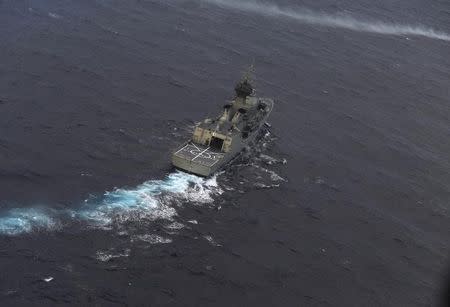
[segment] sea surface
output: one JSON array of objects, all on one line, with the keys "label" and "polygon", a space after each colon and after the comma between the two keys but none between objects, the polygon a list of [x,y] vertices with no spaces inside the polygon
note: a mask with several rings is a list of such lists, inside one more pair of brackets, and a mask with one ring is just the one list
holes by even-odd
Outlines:
[{"label": "sea surface", "polygon": [[[449,0],[267,0],[0,0],[0,306],[438,306],[450,260],[450,5]],[[172,169],[170,154],[189,137],[196,122],[219,114],[223,104],[233,98],[233,87],[250,64],[255,64],[254,83],[259,96],[273,97],[277,102],[270,118],[271,127],[262,131],[260,140],[219,173],[206,179]]]}]

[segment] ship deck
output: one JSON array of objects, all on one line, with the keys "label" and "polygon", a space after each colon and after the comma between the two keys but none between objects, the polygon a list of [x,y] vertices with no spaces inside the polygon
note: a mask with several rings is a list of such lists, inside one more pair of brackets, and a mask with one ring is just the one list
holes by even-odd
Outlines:
[{"label": "ship deck", "polygon": [[198,144],[194,144],[193,142],[189,142],[173,154],[183,159],[187,160],[204,165],[208,167],[212,167],[221,160],[225,155],[221,152],[213,149],[207,146],[203,146]]}]

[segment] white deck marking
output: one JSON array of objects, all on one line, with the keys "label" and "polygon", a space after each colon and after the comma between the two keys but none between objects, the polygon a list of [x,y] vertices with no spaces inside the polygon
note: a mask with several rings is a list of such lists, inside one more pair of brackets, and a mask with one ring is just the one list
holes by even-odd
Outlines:
[{"label": "white deck marking", "polygon": [[211,147],[207,147],[205,150],[205,147],[201,148],[190,142],[184,146],[174,153],[183,159],[188,160],[210,167],[214,166],[218,162],[223,159],[223,154],[218,152],[210,151]]},{"label": "white deck marking", "polygon": [[199,149],[194,143],[190,143],[191,145],[195,147],[198,151],[200,151],[200,147]]},{"label": "white deck marking", "polygon": [[218,160],[214,160],[216,161],[208,167],[210,167],[214,166],[219,160],[220,162],[220,159],[216,159]]},{"label": "white deck marking", "polygon": [[190,161],[193,161],[200,156],[210,148],[211,147],[207,147],[204,151],[201,152]]},{"label": "white deck marking", "polygon": [[190,145],[189,143],[187,144],[176,152],[175,151],[175,155],[179,153],[179,152],[183,150]]}]

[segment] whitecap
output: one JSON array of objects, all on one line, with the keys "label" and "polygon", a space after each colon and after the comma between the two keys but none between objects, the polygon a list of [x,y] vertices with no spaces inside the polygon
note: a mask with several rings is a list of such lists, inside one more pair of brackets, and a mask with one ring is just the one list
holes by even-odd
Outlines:
[{"label": "whitecap", "polygon": [[256,165],[252,165],[256,168],[268,174],[269,174],[271,180],[274,181],[286,181],[286,179],[285,179],[276,173],[275,171],[267,169],[263,167]]},{"label": "whitecap", "polygon": [[167,244],[172,242],[172,239],[164,237],[154,234],[143,234],[145,235],[140,235],[133,237],[136,239],[152,244]]},{"label": "whitecap", "polygon": [[111,260],[112,259],[122,257],[128,257],[130,253],[130,249],[126,249],[122,252],[116,253],[115,254],[113,249],[109,249],[111,250],[102,251],[102,250],[97,251],[96,255],[96,259],[101,261],[103,262],[107,262]]},{"label": "whitecap", "polygon": [[49,11],[48,16],[55,19],[60,19],[64,18],[62,16],[55,13],[50,12]]},{"label": "whitecap", "polygon": [[210,244],[216,247],[221,247],[222,245],[216,242],[216,240],[210,235],[204,235],[203,238],[207,240]]},{"label": "whitecap", "polygon": [[183,224],[178,222],[174,222],[170,224],[165,226],[165,228],[172,230],[179,230],[184,228],[186,226]]},{"label": "whitecap", "polygon": [[47,283],[52,281],[54,278],[50,276],[49,277],[43,278],[43,281],[47,282]]}]

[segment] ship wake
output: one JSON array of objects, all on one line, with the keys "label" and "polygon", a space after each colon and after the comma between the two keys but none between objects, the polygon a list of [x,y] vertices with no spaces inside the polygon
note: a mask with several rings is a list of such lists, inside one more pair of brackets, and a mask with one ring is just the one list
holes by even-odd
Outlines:
[{"label": "ship wake", "polygon": [[287,18],[302,23],[327,27],[340,28],[354,31],[390,35],[420,36],[439,40],[450,41],[450,34],[443,32],[421,25],[413,25],[390,23],[379,21],[368,21],[341,14],[329,14],[316,12],[306,8],[285,8],[270,4],[264,4],[251,1],[219,0],[201,0],[199,1],[230,9],[236,10],[272,17]]},{"label": "ship wake", "polygon": [[98,197],[90,197],[80,206],[76,209],[66,209],[58,210],[47,207],[19,208],[13,208],[0,215],[0,234],[9,235],[17,235],[37,231],[45,231],[58,230],[72,222],[81,222],[90,227],[98,227],[107,228],[115,224],[130,221],[137,221],[172,220],[177,214],[177,208],[188,202],[205,204],[213,202],[215,196],[221,194],[222,190],[217,183],[217,176],[209,178],[203,178],[178,171],[168,175],[162,180],[150,180],[134,188],[122,188],[107,192]]}]

